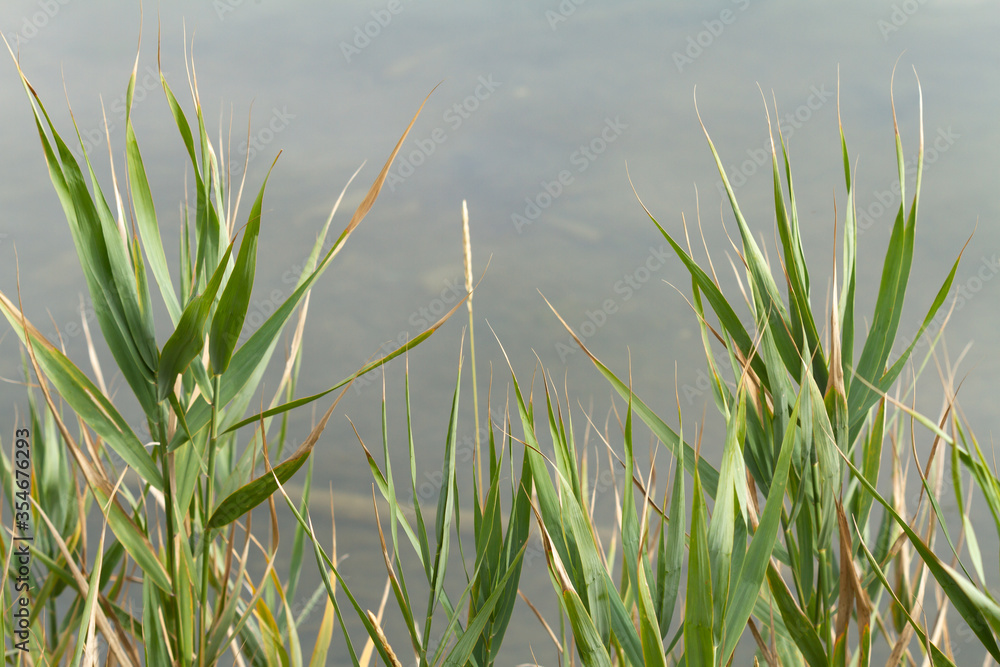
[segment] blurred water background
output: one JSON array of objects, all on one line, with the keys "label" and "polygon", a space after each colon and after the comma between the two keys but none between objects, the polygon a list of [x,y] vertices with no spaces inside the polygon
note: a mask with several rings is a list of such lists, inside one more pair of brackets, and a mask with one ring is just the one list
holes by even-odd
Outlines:
[{"label": "blurred water background", "polygon": [[[538,295],[543,293],[605,363],[624,376],[631,360],[634,390],[665,417],[676,415],[675,382],[688,424],[700,420],[707,398],[703,354],[693,314],[685,302],[690,279],[634,198],[625,167],[645,205],[669,231],[681,234],[681,213],[693,225],[699,203],[704,234],[723,282],[733,287],[725,226],[736,233],[696,112],[693,93],[751,224],[776,259],[766,101],[790,148],[805,250],[813,266],[813,303],[828,300],[837,202],[841,224],[845,199],[837,120],[838,67],[841,115],[855,166],[860,221],[859,312],[870,312],[897,201],[890,76],[896,61],[896,112],[908,157],[916,156],[918,99],[914,67],[923,87],[927,153],[913,270],[900,337],[911,336],[967,237],[976,229],[955,282],[956,307],[946,340],[953,357],[972,342],[963,364],[962,403],[983,443],[1000,427],[995,398],[1000,359],[1000,232],[996,191],[1000,147],[1000,5],[986,1],[820,2],[745,0],[699,3],[581,0],[513,2],[215,0],[146,4],[133,115],[168,249],[175,253],[186,160],[155,72],[159,28],[163,69],[185,106],[184,28],[193,47],[201,98],[214,134],[232,129],[230,156],[237,165],[249,154],[248,188],[255,192],[278,150],[283,152],[268,185],[250,322],[261,319],[290,293],[299,267],[343,184],[364,160],[369,160],[333,226],[342,229],[424,96],[439,83],[394,165],[382,197],[313,293],[299,394],[315,393],[337,382],[386,345],[418,333],[464,295],[460,210],[468,199],[476,275],[490,265],[476,295],[478,373],[483,412],[492,363],[494,409],[502,413],[509,377],[497,337],[524,384],[540,360],[561,390],[565,378],[573,408],[588,407],[602,428],[610,405],[610,391]],[[79,322],[82,275],[12,61],[0,61],[0,288],[15,292],[15,248],[25,313],[49,335],[61,329],[69,356],[90,372]],[[65,134],[72,131],[63,86],[87,144],[102,145],[101,98],[106,106],[117,164],[124,145],[124,95],[141,25],[137,2],[6,0],[0,7],[0,32],[20,44],[20,63]],[[315,522],[329,535],[328,485],[337,496],[338,540],[346,575],[369,607],[376,607],[385,577],[371,511],[371,478],[346,414],[371,447],[380,447],[380,374],[350,389],[315,452]],[[432,507],[466,315],[463,311],[409,357],[421,493]],[[555,648],[522,604],[504,654],[511,663],[555,664]],[[389,366],[387,384],[393,452],[405,458],[401,360]],[[526,561],[522,587],[551,611],[544,560],[535,548]],[[0,421],[9,435],[15,410],[27,407],[22,387],[1,384]],[[7,331],[0,345],[0,377],[21,377],[17,340]],[[472,439],[471,386],[466,363],[460,441]],[[312,413],[306,408],[293,424],[293,445],[307,434]],[[717,424],[708,429],[703,453],[718,459]],[[930,390],[917,403],[936,417],[940,398]],[[104,148],[94,152],[99,176],[109,182]],[[318,608],[304,633],[314,633],[322,613]],[[301,607],[313,588],[305,585],[294,604]],[[122,394],[127,385],[111,372],[110,383]],[[402,628],[391,613],[390,634]],[[114,363],[102,348],[106,373]]]}]

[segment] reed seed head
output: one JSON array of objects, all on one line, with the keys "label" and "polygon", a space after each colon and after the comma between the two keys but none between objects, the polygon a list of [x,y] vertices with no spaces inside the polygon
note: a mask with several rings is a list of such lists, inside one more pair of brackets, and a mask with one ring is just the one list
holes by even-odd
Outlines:
[{"label": "reed seed head", "polygon": [[473,287],[472,260],[468,210],[466,200],[463,200],[462,206],[463,226],[464,258],[466,289],[470,295],[469,300],[469,304],[471,309],[471,294]]},{"label": "reed seed head", "polygon": [[402,667],[402,664],[389,644],[383,630],[380,625],[378,620],[374,613],[369,610],[367,612],[368,617],[375,629],[379,640],[392,662],[393,667]]}]

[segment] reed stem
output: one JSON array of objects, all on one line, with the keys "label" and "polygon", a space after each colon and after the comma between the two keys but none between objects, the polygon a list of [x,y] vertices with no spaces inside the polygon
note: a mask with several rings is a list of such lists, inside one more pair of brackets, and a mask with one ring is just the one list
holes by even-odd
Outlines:
[{"label": "reed stem", "polygon": [[464,261],[466,288],[468,295],[467,305],[469,317],[470,346],[475,428],[475,463],[477,478],[477,490],[480,507],[483,503],[483,487],[478,398],[475,357],[473,299],[473,283],[471,247],[467,201],[463,200],[462,206],[464,253]]}]

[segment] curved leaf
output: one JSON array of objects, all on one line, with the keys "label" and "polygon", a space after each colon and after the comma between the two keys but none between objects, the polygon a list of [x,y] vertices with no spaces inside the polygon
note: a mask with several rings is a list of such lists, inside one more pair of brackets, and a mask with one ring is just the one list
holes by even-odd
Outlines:
[{"label": "curved leaf", "polygon": [[223,258],[202,294],[192,300],[184,310],[175,330],[165,344],[160,356],[159,367],[157,374],[157,397],[159,401],[166,399],[173,389],[174,382],[178,374],[182,373],[201,351],[205,342],[205,328],[212,304],[226,269],[232,249],[231,243]]}]

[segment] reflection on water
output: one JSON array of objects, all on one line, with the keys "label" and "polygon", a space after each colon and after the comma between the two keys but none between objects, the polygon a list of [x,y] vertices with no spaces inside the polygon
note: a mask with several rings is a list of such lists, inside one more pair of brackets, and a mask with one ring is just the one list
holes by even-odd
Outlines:
[{"label": "reflection on water", "polygon": [[[751,224],[775,256],[766,107],[790,146],[805,249],[814,267],[814,303],[826,303],[836,199],[844,207],[836,96],[839,65],[841,117],[857,170],[861,284],[874,285],[898,200],[889,98],[890,72],[899,57],[895,89],[898,120],[908,157],[916,150],[917,102],[913,65],[923,86],[927,152],[913,275],[901,338],[914,331],[948,268],[979,220],[955,286],[958,302],[950,324],[952,350],[976,343],[965,364],[964,407],[984,439],[999,425],[992,402],[998,359],[997,206],[992,187],[997,172],[998,28],[1000,9],[988,2],[837,3],[814,7],[786,1],[739,0],[684,6],[641,0],[621,2],[453,3],[392,0],[341,3],[220,0],[213,3],[178,2],[159,8],[164,70],[176,89],[183,89],[182,29],[193,35],[199,85],[209,118],[221,118],[234,163],[249,159],[248,185],[256,187],[279,149],[283,153],[269,184],[252,309],[263,317],[283,298],[342,184],[364,159],[369,161],[360,178],[369,183],[420,101],[438,82],[372,213],[314,292],[300,394],[327,388],[384,346],[413,336],[460,297],[462,289],[460,202],[469,200],[476,275],[490,265],[476,298],[481,397],[493,364],[493,406],[502,411],[509,373],[488,322],[526,383],[538,356],[560,386],[565,374],[571,393],[603,423],[610,391],[574,347],[538,293],[543,293],[605,363],[623,373],[631,360],[635,390],[665,415],[673,414],[675,378],[692,423],[702,412],[702,354],[693,316],[682,298],[689,281],[637,204],[628,181],[664,227],[679,232],[682,211],[693,226],[697,208],[721,281],[733,287],[725,254],[729,250],[719,180],[696,117],[692,90]],[[22,293],[28,314],[48,332],[60,328],[72,359],[86,359],[77,321],[81,275],[12,64],[1,66],[0,286],[10,294],[15,284],[14,247],[18,252]],[[63,129],[70,126],[61,98],[62,75],[85,145],[98,144],[102,125],[98,94],[104,98],[116,151],[123,145],[122,95],[133,58],[139,19],[133,3],[12,0],[0,7],[0,32],[20,39],[22,64]],[[147,11],[134,112],[166,238],[174,238],[183,193],[182,148],[154,78],[156,17]],[[460,316],[410,356],[420,477],[431,488],[454,383],[462,324]],[[370,481],[349,423],[338,417],[315,455],[318,488],[332,482],[343,497],[370,495]],[[348,570],[375,605],[384,574],[373,550],[371,518],[340,522],[340,544],[354,544]],[[364,438],[378,442],[380,377],[353,389],[342,404]],[[555,663],[552,645],[525,610],[509,648],[511,661],[530,660],[529,642],[542,664]],[[387,374],[393,449],[404,455],[401,363]],[[3,377],[19,377],[17,347],[8,335],[0,365]],[[525,570],[526,586],[546,591],[544,564],[538,558]],[[3,387],[3,405],[25,405],[20,388]],[[872,311],[873,288],[859,292],[859,312]],[[368,183],[360,184],[344,202],[348,211],[358,204]],[[303,437],[310,419],[303,413],[295,435]],[[471,415],[464,413],[463,436],[473,434]]]}]

